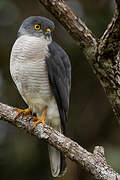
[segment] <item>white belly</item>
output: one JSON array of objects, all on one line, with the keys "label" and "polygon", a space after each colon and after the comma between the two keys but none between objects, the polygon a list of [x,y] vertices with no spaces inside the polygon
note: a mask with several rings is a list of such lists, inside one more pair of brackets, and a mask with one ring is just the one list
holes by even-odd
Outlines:
[{"label": "white belly", "polygon": [[37,113],[38,117],[41,116],[43,109],[47,104],[48,107],[47,112],[46,123],[50,125],[59,129],[60,125],[60,120],[58,108],[56,102],[52,93],[51,90],[49,82],[47,68],[46,70],[45,56],[49,56],[48,46],[48,42],[44,39],[42,39],[25,35],[17,39],[14,45],[11,53],[10,64],[10,71],[13,79],[21,95],[33,112]]},{"label": "white belly", "polygon": [[40,112],[43,108],[43,106],[48,105],[50,102],[51,97],[52,99],[52,93],[50,87],[48,76],[48,73],[46,68],[45,57],[49,55],[48,52],[48,46],[47,42],[43,42],[43,39],[27,36],[21,36],[21,37],[17,39],[14,45],[11,53],[10,64],[10,69],[12,77],[20,93],[27,104],[33,109],[35,109]]}]

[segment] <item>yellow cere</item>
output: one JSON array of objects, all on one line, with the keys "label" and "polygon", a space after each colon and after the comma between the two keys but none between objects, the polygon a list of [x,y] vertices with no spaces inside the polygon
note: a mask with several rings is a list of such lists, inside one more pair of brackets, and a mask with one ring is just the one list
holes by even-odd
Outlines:
[{"label": "yellow cere", "polygon": [[51,30],[52,29],[48,28],[47,27],[46,32],[51,32]]},{"label": "yellow cere", "polygon": [[40,28],[41,28],[39,24],[35,24],[37,25],[34,25],[34,29],[36,30],[40,30]]}]

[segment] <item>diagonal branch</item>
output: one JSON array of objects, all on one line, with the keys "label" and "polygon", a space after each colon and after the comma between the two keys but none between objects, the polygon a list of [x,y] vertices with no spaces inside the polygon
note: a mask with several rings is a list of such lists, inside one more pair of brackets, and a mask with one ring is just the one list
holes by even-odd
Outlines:
[{"label": "diagonal branch", "polygon": [[0,119],[3,120],[4,120],[14,125],[19,128],[24,129],[30,134],[31,134],[37,137],[37,138],[45,140],[47,142],[55,147],[66,155],[67,157],[76,162],[83,167],[93,175],[96,179],[103,180],[116,180],[116,179],[120,180],[120,175],[111,168],[107,163],[104,156],[104,151],[103,147],[97,146],[95,148],[93,153],[91,153],[86,150],[79,145],[75,142],[69,138],[66,137],[57,131],[47,125],[43,126],[42,124],[38,125],[34,130],[32,129],[33,125],[33,123],[31,120],[32,116],[27,116],[19,117],[19,118],[15,120],[15,118],[17,113],[18,112],[14,111],[14,108],[1,103],[0,104]]},{"label": "diagonal branch", "polygon": [[56,18],[66,29],[76,41],[80,44],[84,45],[84,49],[85,55],[87,58],[94,72],[98,78],[101,84],[104,89],[109,100],[112,106],[116,116],[120,123],[120,60],[119,56],[120,38],[120,2],[119,0],[115,0],[116,5],[115,9],[115,13],[113,18],[111,22],[103,35],[99,41],[99,44],[97,41],[94,37],[91,32],[87,27],[82,21],[81,19],[76,16],[75,15],[72,11],[65,3],[63,0],[39,0],[39,2],[43,4]]},{"label": "diagonal branch", "polygon": [[95,58],[95,54],[97,45],[96,39],[95,38],[91,32],[87,27],[82,21],[82,20],[75,15],[72,11],[65,3],[63,0],[37,0],[41,3],[51,12],[54,16],[65,28],[73,38],[74,39],[76,40],[78,44],[82,44],[84,46],[84,50],[85,48],[87,55],[91,58],[88,58],[88,59],[90,62],[93,57]]},{"label": "diagonal branch", "polygon": [[[115,0],[117,4],[115,14],[109,26],[100,40],[99,45],[96,40],[90,31],[82,21],[77,17],[74,14],[66,4],[61,0],[39,0],[59,21],[67,30],[75,40],[84,46],[85,54],[90,64],[104,88],[107,95],[109,99],[118,118],[120,119],[120,70],[120,60],[119,49],[120,41],[119,43],[120,31],[120,17],[119,13],[120,5],[119,0]],[[89,152],[80,146],[75,142],[56,131],[52,128],[46,125],[45,126],[39,125],[36,127],[34,131],[32,130],[33,122],[30,121],[31,117],[27,117],[19,118],[15,121],[14,119],[16,115],[16,113],[13,108],[6,105],[0,103],[0,118],[9,122],[19,128],[25,129],[29,133],[36,136],[40,139],[42,139],[49,143],[64,153],[67,157],[76,162],[82,166],[88,171],[93,174],[96,179],[107,180],[120,180],[120,175],[113,170],[107,163],[104,156],[104,151],[102,147],[96,147],[93,153]]]},{"label": "diagonal branch", "polygon": [[120,5],[120,1],[118,0],[116,0],[116,6],[114,16],[111,22],[101,38],[99,42],[98,49],[97,57],[98,63],[97,73],[100,77],[100,79],[107,95],[112,106],[116,116],[120,123],[120,52],[119,54],[120,48]]}]

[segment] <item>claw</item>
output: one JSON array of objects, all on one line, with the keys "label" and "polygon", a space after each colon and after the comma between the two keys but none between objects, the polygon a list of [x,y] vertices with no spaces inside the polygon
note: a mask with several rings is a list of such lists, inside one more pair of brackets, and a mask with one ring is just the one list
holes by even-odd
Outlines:
[{"label": "claw", "polygon": [[33,116],[32,121],[36,121],[33,126],[33,130],[39,123],[42,123],[44,127],[45,123],[45,119],[47,112],[47,106],[45,106],[43,110],[42,116],[40,118],[34,117]]},{"label": "claw", "polygon": [[18,113],[15,118],[16,119],[22,115],[22,114],[27,115],[29,115],[31,112],[32,111],[28,108],[23,110],[18,108],[14,108],[14,110],[18,112]]}]

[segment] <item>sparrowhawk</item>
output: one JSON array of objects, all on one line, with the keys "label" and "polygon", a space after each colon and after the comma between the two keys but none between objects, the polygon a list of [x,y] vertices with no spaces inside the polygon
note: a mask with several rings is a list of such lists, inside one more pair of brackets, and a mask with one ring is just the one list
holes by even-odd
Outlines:
[{"label": "sparrowhawk", "polygon": [[[33,117],[33,120],[36,120],[33,127],[34,128],[41,122],[49,125],[64,134],[65,134],[66,121],[68,116],[69,102],[69,98],[71,83],[71,67],[68,55],[66,53],[59,45],[52,40],[52,33],[54,29],[54,23],[50,20],[44,17],[38,16],[31,16],[24,20],[18,32],[18,37],[14,44],[11,52],[10,63],[10,69],[11,75],[21,95],[28,106],[28,109],[22,110],[15,108],[18,112],[18,116],[23,113],[28,115],[30,111],[37,114],[37,118]],[[63,155],[57,150],[53,147],[49,145],[49,151],[51,170],[53,176],[56,177],[64,174],[66,167],[65,159]]]}]

